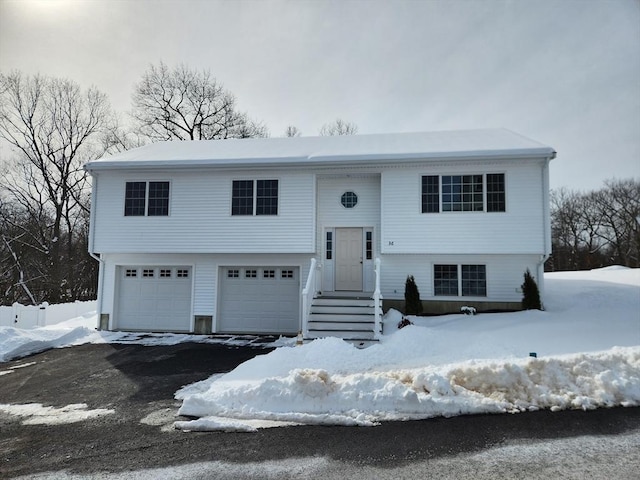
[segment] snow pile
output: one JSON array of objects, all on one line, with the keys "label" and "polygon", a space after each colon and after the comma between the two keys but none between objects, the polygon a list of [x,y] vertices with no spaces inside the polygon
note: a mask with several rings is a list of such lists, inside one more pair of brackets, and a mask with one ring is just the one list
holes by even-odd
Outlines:
[{"label": "snow pile", "polygon": [[[476,413],[516,412],[544,408],[554,410],[640,405],[640,271],[617,267],[588,272],[547,274],[547,312],[532,311],[509,314],[457,315],[411,318],[415,325],[396,330],[399,312],[390,312],[385,319],[385,335],[380,344],[361,350],[335,338],[317,340],[300,347],[282,348],[248,361],[226,375],[219,375],[177,391],[176,398],[184,401],[179,414],[201,418],[177,423],[175,427],[186,430],[253,430],[237,423],[248,419],[295,422],[309,424],[373,425],[385,420],[403,420]],[[529,352],[537,352],[538,358],[529,357]]]},{"label": "snow pile", "polygon": [[85,326],[72,326],[65,323],[61,324],[27,330],[10,327],[0,327],[0,362],[23,357],[52,348],[57,348],[88,343],[106,343],[118,337],[118,333],[106,332],[99,332]]}]

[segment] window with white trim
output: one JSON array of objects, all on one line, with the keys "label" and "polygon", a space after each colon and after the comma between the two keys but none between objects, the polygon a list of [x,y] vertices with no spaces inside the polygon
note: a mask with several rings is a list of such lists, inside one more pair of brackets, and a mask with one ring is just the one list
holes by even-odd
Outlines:
[{"label": "window with white trim", "polygon": [[421,189],[421,199],[422,213],[457,212],[505,212],[506,208],[505,173],[493,173],[491,174],[452,175],[428,175],[422,176]]},{"label": "window with white trim", "polygon": [[231,214],[235,216],[240,215],[278,215],[278,198],[279,180],[273,180],[234,180],[232,183],[232,203]]},{"label": "window with white trim", "polygon": [[434,285],[434,296],[463,296],[486,297],[486,289],[487,285],[486,274],[486,265],[481,265],[438,264],[440,265],[434,265],[433,273]]},{"label": "window with white trim", "polygon": [[169,216],[170,182],[166,181],[134,181],[125,183],[125,197],[124,216]]}]

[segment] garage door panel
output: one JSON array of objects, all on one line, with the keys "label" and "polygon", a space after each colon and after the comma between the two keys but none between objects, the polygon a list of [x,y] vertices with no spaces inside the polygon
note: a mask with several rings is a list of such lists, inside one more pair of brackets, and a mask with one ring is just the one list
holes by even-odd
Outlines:
[{"label": "garage door panel", "polygon": [[139,267],[131,266],[119,267],[118,284],[118,295],[116,311],[115,328],[126,330],[173,331],[190,331],[191,299],[191,292],[192,288],[190,267],[152,266]]},{"label": "garage door panel", "polygon": [[238,333],[296,333],[299,329],[299,267],[269,267],[225,267],[221,269],[218,328],[221,332]]}]

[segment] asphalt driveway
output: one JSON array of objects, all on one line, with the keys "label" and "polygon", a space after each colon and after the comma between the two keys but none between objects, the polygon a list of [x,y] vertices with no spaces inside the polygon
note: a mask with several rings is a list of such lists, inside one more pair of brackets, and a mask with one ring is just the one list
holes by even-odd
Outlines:
[{"label": "asphalt driveway", "polygon": [[[600,439],[605,444],[617,438],[630,438],[632,453],[640,433],[640,408],[603,409],[589,412],[575,411],[552,413],[547,411],[513,415],[482,415],[409,422],[390,422],[374,428],[305,426],[267,429],[252,433],[188,433],[171,429],[179,403],[172,396],[182,386],[231,369],[254,356],[267,353],[269,349],[186,343],[172,346],[108,345],[88,345],[52,350],[17,361],[0,364],[0,373],[12,369],[12,373],[0,375],[0,404],[40,403],[57,407],[85,402],[89,409],[113,409],[115,413],[75,423],[58,425],[24,425],[20,417],[0,412],[0,478],[29,476],[42,472],[65,472],[89,478],[100,472],[121,472],[125,478],[135,470],[185,465],[200,462],[224,462],[228,478],[316,478],[320,471],[304,474],[292,467],[314,459],[328,459],[346,467],[334,468],[335,478],[367,475],[363,469],[379,468],[377,478],[387,478],[412,477],[416,475],[426,478],[441,476],[438,462],[463,455],[478,455],[500,446],[527,443],[542,445],[560,439],[569,442],[586,437]],[[616,472],[606,463],[616,461],[620,469],[611,477],[622,478],[640,468],[640,455],[616,451],[620,446],[608,453],[606,449],[598,454],[593,472]],[[244,468],[261,463],[283,465],[279,473]],[[511,478],[535,478],[535,472],[517,472],[518,465],[506,471]],[[485,478],[476,471],[468,471],[468,477],[444,465],[444,470],[459,478]],[[237,466],[244,475],[230,469],[229,465]],[[197,478],[226,477],[219,474]],[[36,362],[21,369],[12,367]]]}]

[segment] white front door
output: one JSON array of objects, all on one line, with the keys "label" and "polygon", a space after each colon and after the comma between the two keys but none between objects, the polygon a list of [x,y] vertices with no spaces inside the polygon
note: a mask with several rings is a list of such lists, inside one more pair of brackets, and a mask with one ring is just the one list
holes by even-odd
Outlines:
[{"label": "white front door", "polygon": [[336,228],[336,259],[335,290],[346,291],[362,291],[363,285],[363,228]]}]

